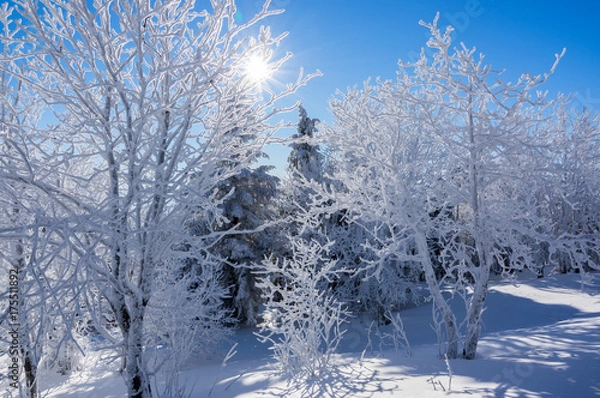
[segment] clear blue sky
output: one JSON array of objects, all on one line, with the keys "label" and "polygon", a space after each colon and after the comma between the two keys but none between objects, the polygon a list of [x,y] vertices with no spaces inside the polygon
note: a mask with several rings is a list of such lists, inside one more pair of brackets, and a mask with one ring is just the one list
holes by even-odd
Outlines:
[{"label": "clear blue sky", "polygon": [[[395,78],[398,60],[411,61],[425,44],[428,37],[428,30],[418,24],[419,20],[432,21],[436,12],[440,12],[439,26],[454,25],[454,43],[462,42],[486,55],[486,63],[492,64],[495,69],[505,69],[504,80],[513,81],[524,72],[538,74],[549,70],[555,59],[554,55],[566,48],[567,52],[555,73],[545,87],[553,97],[557,92],[576,93],[575,104],[600,110],[600,0],[519,0],[376,0],[372,1],[338,0],[272,0],[272,8],[286,8],[286,13],[268,20],[274,32],[288,31],[289,35],[282,44],[282,50],[291,50],[295,57],[287,64],[290,80],[301,65],[308,71],[321,70],[324,76],[315,79],[297,94],[311,116],[329,122],[328,101],[338,88],[344,91],[348,86],[359,85],[369,77]],[[237,4],[242,14],[249,15],[257,10],[261,2],[256,0],[238,0]],[[284,155],[269,151],[274,163],[285,161]]]},{"label": "clear blue sky", "polygon": [[[508,81],[526,71],[535,74],[547,71],[554,61],[554,54],[567,47],[567,53],[547,86],[551,93],[558,91],[580,93],[580,101],[600,109],[600,0],[581,1],[537,0],[510,1],[504,0],[384,0],[364,1],[342,0],[273,0],[273,6],[284,6],[286,13],[269,21],[275,31],[289,31],[289,36],[283,44],[283,49],[290,49],[295,55],[290,68],[302,66],[309,71],[320,69],[324,74],[299,93],[310,114],[327,119],[327,100],[339,89],[361,83],[369,77],[395,78],[398,59],[410,60],[424,47],[429,32],[418,24],[419,20],[432,21],[436,12],[440,12],[439,26],[453,25],[455,29],[454,43],[464,42],[468,47],[476,47],[496,69],[505,69]],[[249,0],[242,0],[238,3],[243,7]]]},{"label": "clear blue sky", "polygon": [[[486,61],[498,69],[506,69],[504,80],[513,81],[524,72],[538,74],[549,70],[554,61],[554,54],[567,47],[567,53],[546,86],[552,96],[559,92],[576,94],[574,104],[600,110],[600,0],[333,0],[272,0],[272,8],[284,8],[287,12],[264,21],[276,33],[289,32],[289,36],[282,43],[280,52],[292,51],[294,56],[276,77],[283,82],[295,80],[300,66],[310,73],[318,69],[324,74],[301,89],[296,98],[302,101],[310,116],[329,122],[328,101],[338,89],[345,91],[348,86],[359,85],[369,77],[395,78],[398,60],[412,61],[428,40],[428,30],[418,24],[419,20],[432,21],[436,12],[440,12],[439,27],[455,26],[454,42],[462,42],[486,55]],[[241,16],[246,21],[262,7],[263,0],[236,0]],[[284,150],[268,150],[273,162],[280,167],[288,155]],[[290,115],[291,120],[297,120],[297,115]]]}]

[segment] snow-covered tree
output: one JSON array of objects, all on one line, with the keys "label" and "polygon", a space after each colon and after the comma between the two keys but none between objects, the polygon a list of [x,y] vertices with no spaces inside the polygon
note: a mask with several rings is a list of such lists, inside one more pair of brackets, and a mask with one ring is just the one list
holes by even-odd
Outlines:
[{"label": "snow-covered tree", "polygon": [[551,221],[551,239],[545,242],[540,260],[544,264],[552,264],[560,272],[576,271],[581,272],[600,268],[599,246],[600,242],[598,235],[600,228],[600,201],[597,193],[600,189],[600,180],[599,176],[600,164],[597,154],[600,150],[600,114],[585,110],[582,114],[568,108],[568,102],[563,101],[554,113],[558,115],[559,123],[548,140],[549,152],[546,157],[550,166],[556,171],[548,178],[543,179],[536,186],[536,199],[540,202],[541,210],[545,217]]},{"label": "snow-covered tree", "polygon": [[310,118],[304,108],[301,104],[298,109],[299,111],[299,120],[297,128],[297,133],[292,136],[294,141],[291,145],[292,149],[288,158],[288,171],[293,177],[296,176],[308,181],[322,182],[324,174],[324,159],[319,147],[314,141],[314,136],[317,131],[318,119]]},{"label": "snow-covered tree", "polygon": [[[549,105],[537,90],[552,72],[539,76],[524,75],[514,84],[501,82],[494,71],[464,45],[452,49],[450,27],[443,33],[437,28],[437,16],[433,24],[424,24],[433,34],[427,44],[435,52],[431,60],[424,50],[420,59],[414,64],[399,63],[400,69],[396,82],[378,80],[376,86],[366,82],[362,89],[355,88],[331,102],[334,124],[322,130],[325,144],[335,149],[341,167],[337,175],[349,193],[337,192],[333,194],[338,204],[355,212],[363,219],[388,228],[384,234],[373,234],[380,237],[379,247],[374,247],[382,260],[392,255],[399,261],[419,266],[426,281],[436,309],[441,313],[446,333],[446,355],[451,358],[459,356],[460,332],[456,317],[443,294],[439,284],[449,282],[467,299],[466,325],[462,356],[474,359],[491,268],[497,259],[506,257],[513,267],[518,268],[530,263],[533,248],[523,240],[524,235],[537,240],[540,221],[531,202],[517,202],[527,183],[535,179],[535,154],[545,130]],[[466,285],[473,290],[467,295]]]},{"label": "snow-covered tree", "polygon": [[299,113],[299,120],[297,126],[297,132],[291,137],[293,141],[290,145],[291,149],[288,159],[287,171],[288,175],[283,187],[282,193],[285,198],[282,204],[282,209],[283,213],[293,217],[298,211],[302,212],[312,205],[310,202],[314,190],[311,185],[321,186],[325,181],[324,174],[325,170],[324,157],[317,143],[316,145],[314,134],[318,131],[316,127],[320,120],[309,117],[304,107],[301,104],[298,109]]},{"label": "snow-covered tree", "polygon": [[11,63],[10,59],[19,48],[15,40],[18,35],[18,26],[10,19],[14,9],[4,3],[0,10],[0,26],[5,40],[0,45],[0,93],[0,207],[0,275],[6,282],[0,292],[0,326],[2,330],[2,351],[13,360],[8,376],[4,381],[7,392],[30,397],[39,397],[38,369],[49,368],[68,371],[76,354],[74,334],[77,315],[80,310],[76,297],[81,286],[77,264],[80,257],[69,242],[74,224],[66,204],[62,200],[60,190],[64,181],[62,173],[69,164],[56,152],[61,140],[54,137],[37,133],[33,128],[40,117],[41,104],[38,96],[24,89],[23,82],[29,72],[21,63]]},{"label": "snow-covered tree", "polygon": [[[278,192],[279,179],[269,173],[271,166],[261,166],[256,169],[248,168],[241,169],[238,173],[222,181],[217,187],[217,198],[222,201],[218,207],[224,219],[222,223],[211,228],[217,231],[231,230],[236,232],[216,240],[210,251],[213,255],[221,259],[222,283],[229,293],[224,301],[226,307],[233,311],[233,317],[239,322],[254,326],[257,322],[261,301],[261,292],[256,286],[256,275],[251,268],[252,264],[259,262],[264,258],[275,254],[283,244],[281,235],[276,225],[269,225],[276,222],[276,210],[273,202]],[[194,231],[206,231],[212,227],[206,225],[193,225]]]},{"label": "snow-covered tree", "polygon": [[[272,37],[269,28],[262,27],[253,35],[250,28],[267,17],[281,12],[269,10],[269,1],[248,23],[238,24],[235,19],[236,7],[231,0],[211,1],[212,10],[198,10],[193,0],[51,1],[17,0],[17,13],[10,15],[19,33],[2,39],[11,46],[10,61],[23,67],[22,88],[38,95],[45,106],[41,113],[49,119],[36,127],[37,131],[60,138],[55,148],[72,163],[86,166],[63,176],[62,186],[50,186],[64,201],[78,225],[76,239],[87,268],[88,309],[99,308],[102,313],[91,317],[111,316],[116,329],[105,331],[123,351],[124,375],[130,397],[151,397],[150,375],[154,374],[156,362],[148,351],[151,340],[146,332],[150,314],[170,311],[169,302],[159,302],[155,282],[162,268],[195,251],[195,259],[202,259],[215,239],[229,232],[210,231],[209,236],[192,235],[184,226],[191,215],[192,207],[217,224],[223,220],[214,191],[220,182],[235,174],[250,163],[276,128],[268,123],[270,117],[285,110],[273,107],[279,98],[293,92],[308,79],[302,76],[282,92],[266,90],[261,94],[262,83],[250,77],[248,71],[249,60],[260,55],[275,71],[290,55],[274,60],[272,49],[284,36]],[[254,118],[235,111],[231,103],[241,97],[255,99],[250,109]],[[182,326],[190,319],[204,320],[201,302],[194,312],[183,314]],[[174,294],[190,295],[189,289],[172,289]],[[33,174],[27,183],[34,186],[41,177]],[[225,161],[235,161],[235,167],[222,168]],[[208,290],[214,289],[218,297],[222,292],[209,283]],[[14,67],[3,68],[14,75]],[[240,134],[229,134],[236,127]]]},{"label": "snow-covered tree", "polygon": [[[249,166],[254,162],[249,158],[246,167],[240,167],[239,161],[234,158],[221,162],[222,170],[232,170],[233,174],[219,182],[211,193],[218,202],[220,219],[203,218],[201,211],[188,221],[188,227],[197,235],[203,235],[210,231],[217,232],[235,230],[235,233],[218,238],[211,246],[210,251],[215,258],[220,258],[222,283],[229,293],[224,301],[226,307],[230,309],[235,320],[251,325],[256,323],[261,300],[259,290],[255,287],[256,277],[249,266],[276,252],[280,233],[270,223],[276,220],[276,212],[273,202],[278,193],[279,178],[268,173],[274,167],[265,165],[254,168]],[[247,98],[239,98],[230,103],[230,109],[237,113],[243,113],[245,120],[257,117],[252,110],[252,101]],[[241,141],[237,144],[242,147],[256,138],[257,131],[243,129],[235,126],[226,134],[238,136]],[[262,152],[254,151],[255,158],[268,156]]]},{"label": "snow-covered tree", "polygon": [[[10,203],[2,217],[4,226],[0,243],[2,250],[0,257],[1,274],[8,282],[0,294],[2,302],[0,322],[3,333],[2,339],[3,351],[12,358],[19,358],[18,367],[11,369],[7,379],[3,380],[7,391],[20,392],[23,396],[38,397],[41,386],[38,380],[39,370],[52,369],[64,373],[71,370],[79,353],[76,341],[77,318],[81,310],[76,298],[81,287],[77,264],[78,254],[73,251],[69,239],[69,222],[55,222],[56,216],[44,195],[31,190],[19,190],[20,204]],[[3,196],[8,191],[2,190]]]},{"label": "snow-covered tree", "polygon": [[[334,160],[317,139],[318,131],[316,127],[318,119],[309,118],[305,109],[300,106],[299,113],[298,132],[293,137],[295,141],[288,159],[288,179],[283,193],[289,198],[285,213],[291,216],[293,234],[301,231],[307,242],[316,240],[323,244],[330,241],[329,255],[336,263],[336,270],[342,271],[333,276],[329,287],[336,298],[349,308],[358,311],[365,311],[383,321],[385,311],[399,308],[416,297],[411,293],[410,280],[415,281],[418,275],[407,273],[403,264],[390,257],[385,260],[390,266],[381,268],[385,275],[378,275],[391,283],[384,286],[372,277],[370,262],[374,260],[373,252],[369,247],[377,244],[373,234],[372,226],[350,209],[339,206],[334,197],[321,194],[332,190],[349,192],[341,181],[336,180],[335,172],[336,164]],[[304,224],[307,214],[319,222],[311,226]]]},{"label": "snow-covered tree", "polygon": [[343,325],[348,315],[341,303],[334,298],[330,288],[325,288],[336,273],[335,262],[329,259],[328,249],[330,245],[323,245],[318,242],[290,237],[292,245],[292,257],[281,261],[271,258],[263,260],[263,275],[258,285],[262,289],[265,301],[265,310],[259,336],[263,341],[271,343],[273,352],[283,371],[294,377],[303,377],[312,378],[326,375],[333,365],[332,358],[343,335]]}]

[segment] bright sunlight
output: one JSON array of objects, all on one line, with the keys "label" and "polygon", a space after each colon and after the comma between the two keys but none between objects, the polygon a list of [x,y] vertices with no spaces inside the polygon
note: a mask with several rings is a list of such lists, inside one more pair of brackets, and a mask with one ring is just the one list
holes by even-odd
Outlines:
[{"label": "bright sunlight", "polygon": [[258,55],[252,55],[249,59],[246,65],[246,73],[250,80],[254,83],[259,83],[269,78],[272,72],[271,68],[266,59]]}]

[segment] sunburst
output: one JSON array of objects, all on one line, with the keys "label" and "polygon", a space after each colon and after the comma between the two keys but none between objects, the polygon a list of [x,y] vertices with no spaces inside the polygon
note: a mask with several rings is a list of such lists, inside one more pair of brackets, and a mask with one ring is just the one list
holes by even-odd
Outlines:
[{"label": "sunburst", "polygon": [[271,65],[269,64],[267,59],[258,55],[252,55],[248,60],[245,66],[245,72],[250,81],[254,83],[260,83],[267,79],[271,77],[272,71]]}]

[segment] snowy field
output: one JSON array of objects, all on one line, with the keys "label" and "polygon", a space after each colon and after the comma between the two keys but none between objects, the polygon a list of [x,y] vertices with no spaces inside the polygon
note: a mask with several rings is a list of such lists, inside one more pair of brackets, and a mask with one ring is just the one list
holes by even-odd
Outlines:
[{"label": "snowy field", "polygon": [[[583,284],[580,275],[554,275],[545,279],[526,278],[518,285],[497,281],[489,292],[478,356],[475,360],[451,360],[448,368],[444,360],[439,359],[435,334],[431,327],[431,306],[426,305],[401,312],[413,355],[408,355],[405,349],[381,348],[373,331],[370,337],[365,332],[369,326],[356,319],[351,322],[337,360],[339,367],[324,378],[298,383],[290,382],[276,372],[266,346],[258,342],[250,330],[239,330],[234,338],[238,343],[237,354],[222,367],[221,360],[191,365],[183,375],[194,388],[191,397],[432,397],[587,397],[600,396],[600,282],[598,277]],[[48,387],[42,394],[46,397],[126,397],[125,386],[116,369],[118,365],[102,359],[106,353],[96,353],[84,359],[85,370],[68,376],[44,375],[40,385]],[[384,326],[378,332],[387,333]]]}]

